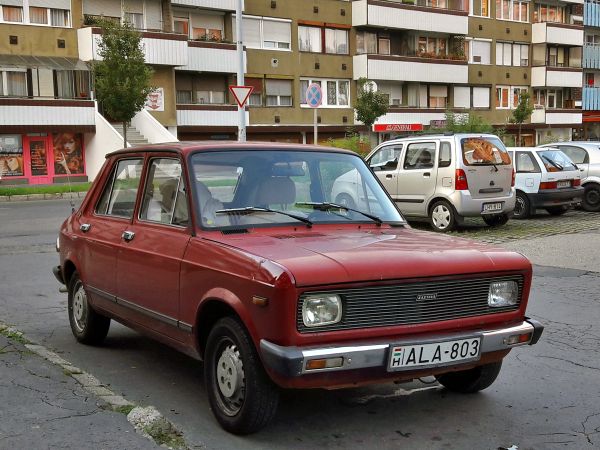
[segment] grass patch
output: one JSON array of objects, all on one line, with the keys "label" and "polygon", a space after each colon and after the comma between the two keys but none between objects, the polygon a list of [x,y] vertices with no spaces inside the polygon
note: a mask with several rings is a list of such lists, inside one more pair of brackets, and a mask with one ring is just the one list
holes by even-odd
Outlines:
[{"label": "grass patch", "polygon": [[31,342],[24,337],[22,333],[14,330],[12,330],[6,327],[0,327],[0,335],[2,335],[8,338],[13,341],[20,343],[24,345],[27,344],[31,344]]},{"label": "grass patch", "polygon": [[42,186],[10,186],[0,187],[0,196],[26,195],[31,194],[53,194],[75,192],[85,192],[89,190],[91,183],[87,182],[85,183],[72,183],[71,185],[65,184]]},{"label": "grass patch", "polygon": [[118,412],[122,414],[127,415],[135,408],[135,405],[131,404],[132,405],[124,405],[114,408],[114,411]]},{"label": "grass patch", "polygon": [[173,430],[168,431],[164,430],[162,426],[154,426],[150,425],[150,426],[145,427],[143,431],[150,435],[159,446],[165,446],[172,449],[187,449],[185,442],[181,434]]}]

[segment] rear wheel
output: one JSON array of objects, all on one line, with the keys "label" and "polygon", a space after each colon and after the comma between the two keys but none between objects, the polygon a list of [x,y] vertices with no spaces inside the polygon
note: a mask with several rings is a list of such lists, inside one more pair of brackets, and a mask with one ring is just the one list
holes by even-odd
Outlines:
[{"label": "rear wheel", "polygon": [[88,299],[84,286],[77,272],[74,272],[69,283],[68,304],[68,315],[72,332],[78,342],[91,345],[98,345],[104,340],[108,332],[110,325],[110,318],[104,316],[94,311],[90,305]]},{"label": "rear wheel", "polygon": [[592,212],[600,212],[600,185],[593,183],[588,183],[585,187],[584,195],[582,201],[582,206],[584,210]]},{"label": "rear wheel", "polygon": [[448,202],[441,200],[434,203],[431,207],[429,217],[431,225],[435,231],[444,232],[451,231],[456,228],[458,220],[458,216],[453,207]]},{"label": "rear wheel", "polygon": [[556,207],[551,207],[545,208],[547,212],[551,215],[555,216],[559,216],[562,215],[568,211],[568,207],[566,206],[554,206]]},{"label": "rear wheel", "polygon": [[206,346],[204,368],[205,380],[210,406],[217,420],[224,429],[234,434],[247,434],[257,431],[266,425],[275,414],[279,397],[278,389],[265,372],[250,337],[241,323],[232,317],[225,317],[217,322],[209,334]]},{"label": "rear wheel", "polygon": [[515,207],[513,213],[513,219],[527,219],[530,215],[530,203],[527,197],[527,195],[522,192],[518,191],[516,195]]},{"label": "rear wheel", "polygon": [[501,360],[499,362],[487,364],[463,371],[452,372],[436,376],[438,382],[451,391],[462,393],[474,393],[487,388],[495,381],[500,371],[502,364]]},{"label": "rear wheel", "polygon": [[505,225],[508,222],[509,218],[507,214],[500,214],[496,215],[488,215],[482,216],[482,217],[484,221],[488,226],[492,226],[492,227]]}]

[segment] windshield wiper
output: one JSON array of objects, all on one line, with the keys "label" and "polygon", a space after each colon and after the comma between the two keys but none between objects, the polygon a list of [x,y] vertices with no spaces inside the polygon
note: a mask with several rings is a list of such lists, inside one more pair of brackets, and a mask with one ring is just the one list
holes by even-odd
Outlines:
[{"label": "windshield wiper", "polygon": [[294,204],[297,206],[310,206],[317,210],[326,211],[330,209],[339,209],[343,210],[352,211],[362,215],[374,221],[379,226],[383,225],[383,221],[378,217],[369,213],[364,212],[356,209],[341,205],[333,203],[327,202],[298,202]]},{"label": "windshield wiper", "polygon": [[561,171],[565,168],[561,165],[552,160],[546,156],[545,155],[541,155],[541,157],[555,167]]},{"label": "windshield wiper", "polygon": [[245,215],[254,213],[259,212],[268,212],[281,214],[297,220],[302,222],[306,224],[308,228],[311,228],[313,224],[311,221],[303,217],[283,211],[266,208],[250,206],[248,207],[223,209],[215,211],[215,214],[225,214],[232,215],[236,214]]}]

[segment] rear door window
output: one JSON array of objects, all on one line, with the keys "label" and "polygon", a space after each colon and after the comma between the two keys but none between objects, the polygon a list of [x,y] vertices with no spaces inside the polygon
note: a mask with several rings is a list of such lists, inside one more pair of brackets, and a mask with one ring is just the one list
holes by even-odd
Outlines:
[{"label": "rear door window", "polygon": [[370,158],[369,162],[369,166],[374,170],[394,170],[397,168],[400,157],[402,150],[402,144],[398,144],[394,145],[387,145],[381,148]]},{"label": "rear door window", "polygon": [[133,216],[143,165],[143,161],[140,157],[136,159],[126,159],[118,162],[111,176],[108,180],[96,209],[97,214],[107,215],[126,218],[130,218]]},{"label": "rear door window", "polygon": [[513,163],[506,149],[500,140],[495,137],[474,137],[472,138],[463,138],[461,142],[464,164],[468,166],[489,165],[509,165]]},{"label": "rear door window", "polygon": [[434,164],[436,152],[436,142],[419,142],[419,143],[408,144],[403,166],[405,170],[424,169],[429,169],[434,167]]}]

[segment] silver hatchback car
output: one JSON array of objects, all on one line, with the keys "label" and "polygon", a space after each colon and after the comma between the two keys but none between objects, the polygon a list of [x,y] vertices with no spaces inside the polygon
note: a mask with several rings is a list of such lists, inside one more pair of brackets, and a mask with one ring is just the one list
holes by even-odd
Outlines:
[{"label": "silver hatchback car", "polygon": [[[392,140],[379,145],[366,158],[368,164],[407,218],[428,218],[433,228],[438,231],[450,231],[460,224],[464,217],[481,217],[489,226],[504,225],[515,206],[514,172],[510,157],[499,138],[490,134],[439,134],[414,136]],[[362,206],[368,194],[359,189],[355,174],[348,172],[338,178],[333,187],[334,200],[347,206]]]},{"label": "silver hatchback car", "polygon": [[556,143],[543,145],[542,147],[558,148],[562,151],[576,164],[580,171],[581,175],[581,184],[584,188],[584,192],[582,202],[583,209],[587,211],[600,212],[600,142],[584,141],[574,141],[572,142]]}]

